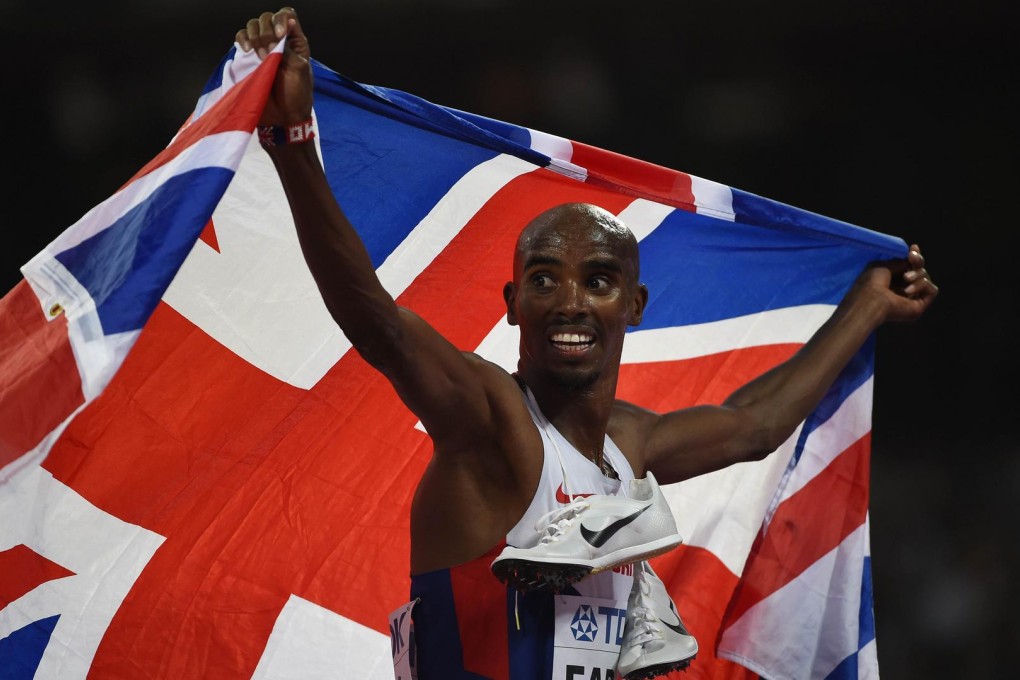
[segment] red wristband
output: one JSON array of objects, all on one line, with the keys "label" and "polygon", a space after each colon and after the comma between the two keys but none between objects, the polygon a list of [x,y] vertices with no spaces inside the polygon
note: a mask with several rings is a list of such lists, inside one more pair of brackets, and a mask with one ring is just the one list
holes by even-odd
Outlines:
[{"label": "red wristband", "polygon": [[265,148],[281,145],[305,143],[316,138],[312,118],[304,121],[284,126],[258,125],[257,130],[260,144]]}]

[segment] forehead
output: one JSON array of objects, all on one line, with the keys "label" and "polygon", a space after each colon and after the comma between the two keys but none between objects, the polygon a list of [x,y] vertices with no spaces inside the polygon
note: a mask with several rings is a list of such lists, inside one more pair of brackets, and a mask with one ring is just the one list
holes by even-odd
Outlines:
[{"label": "forehead", "polygon": [[529,256],[542,253],[585,258],[591,256],[630,259],[636,255],[633,246],[635,242],[628,228],[614,215],[598,207],[585,204],[566,204],[542,213],[523,229],[518,240],[515,257],[519,264],[524,265]]}]

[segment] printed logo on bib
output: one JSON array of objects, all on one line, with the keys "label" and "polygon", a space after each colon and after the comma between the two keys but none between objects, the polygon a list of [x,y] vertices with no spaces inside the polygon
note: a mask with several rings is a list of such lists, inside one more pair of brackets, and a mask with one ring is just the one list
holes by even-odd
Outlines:
[{"label": "printed logo on bib", "polygon": [[419,602],[419,597],[393,611],[389,617],[389,624],[394,672],[394,680],[417,680],[417,668],[416,649],[413,620],[410,614],[414,606]]},{"label": "printed logo on bib", "polygon": [[623,630],[626,613],[625,604],[610,599],[581,596],[558,595],[554,597],[556,617],[555,622],[553,678],[577,680],[606,680],[615,679],[615,671],[623,638]]},{"label": "printed logo on bib", "polygon": [[575,640],[587,642],[594,642],[595,636],[598,632],[598,625],[593,611],[591,607],[587,605],[580,605],[572,620],[571,627]]}]

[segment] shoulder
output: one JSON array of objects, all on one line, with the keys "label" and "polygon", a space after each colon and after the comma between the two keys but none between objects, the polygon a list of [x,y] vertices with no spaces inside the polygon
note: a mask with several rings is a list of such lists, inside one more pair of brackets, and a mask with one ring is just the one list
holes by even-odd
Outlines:
[{"label": "shoulder", "polygon": [[488,360],[473,352],[463,350],[462,355],[489,397],[499,400],[505,399],[511,402],[519,402],[524,407],[523,393],[513,375],[500,365]]},{"label": "shoulder", "polygon": [[629,402],[617,399],[614,403],[610,421],[610,429],[618,427],[625,430],[641,430],[652,426],[662,416],[653,411]]},{"label": "shoulder", "polygon": [[507,444],[514,445],[512,441],[533,433],[537,434],[526,403],[524,391],[514,376],[501,366],[484,358],[473,352],[462,352],[468,365],[481,385],[487,402],[487,408],[491,416],[490,422],[492,442],[495,448],[501,448]]},{"label": "shoulder", "polygon": [[476,429],[465,423],[453,428],[456,433],[433,438],[434,450],[433,465],[446,469],[451,465],[458,470],[457,474],[472,476],[491,493],[513,489],[532,489],[536,483],[541,470],[543,450],[542,437],[530,414],[524,393],[514,376],[498,365],[471,352],[464,352],[465,359],[483,387],[485,409],[489,414],[485,428]]}]

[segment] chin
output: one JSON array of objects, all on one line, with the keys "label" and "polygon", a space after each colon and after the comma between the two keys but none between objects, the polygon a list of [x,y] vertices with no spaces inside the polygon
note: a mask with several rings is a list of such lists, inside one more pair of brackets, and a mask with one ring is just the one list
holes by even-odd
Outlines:
[{"label": "chin", "polygon": [[566,369],[561,369],[553,373],[552,378],[556,385],[567,392],[574,392],[586,390],[595,384],[601,375],[600,371],[578,369],[574,370]]}]

